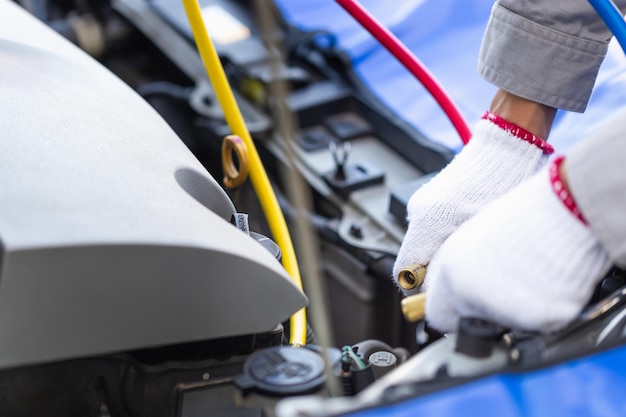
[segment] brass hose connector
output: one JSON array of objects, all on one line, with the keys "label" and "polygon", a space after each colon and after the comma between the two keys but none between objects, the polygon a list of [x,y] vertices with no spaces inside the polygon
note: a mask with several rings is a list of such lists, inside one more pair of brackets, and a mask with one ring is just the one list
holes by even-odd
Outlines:
[{"label": "brass hose connector", "polygon": [[[224,138],[222,144],[221,153],[223,170],[224,174],[223,182],[226,187],[230,189],[234,189],[239,187],[244,183],[248,176],[248,154],[246,146],[244,142],[239,136],[233,135],[229,135]],[[233,154],[235,154],[237,158],[238,164],[236,165],[233,158]]]},{"label": "brass hose connector", "polygon": [[398,285],[402,288],[406,290],[411,290],[420,286],[424,281],[426,273],[426,266],[421,264],[416,263],[409,266],[401,270],[398,275]]},{"label": "brass hose connector", "polygon": [[414,322],[421,320],[425,317],[425,311],[426,293],[420,293],[404,298],[401,302],[401,309],[404,316],[407,321]]}]

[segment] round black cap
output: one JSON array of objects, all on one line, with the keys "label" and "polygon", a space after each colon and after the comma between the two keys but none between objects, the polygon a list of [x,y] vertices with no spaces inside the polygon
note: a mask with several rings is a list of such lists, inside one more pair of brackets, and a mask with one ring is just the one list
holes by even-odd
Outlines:
[{"label": "round black cap", "polygon": [[492,352],[495,345],[505,332],[506,329],[495,323],[485,320],[474,318],[461,318],[459,325],[455,350],[460,353],[473,357],[482,358],[488,357]]}]

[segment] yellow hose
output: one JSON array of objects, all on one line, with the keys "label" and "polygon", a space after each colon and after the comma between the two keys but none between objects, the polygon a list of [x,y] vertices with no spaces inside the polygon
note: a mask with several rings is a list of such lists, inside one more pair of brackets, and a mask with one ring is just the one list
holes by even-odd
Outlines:
[{"label": "yellow hose", "polygon": [[[282,263],[285,268],[298,288],[302,289],[302,282],[295,253],[286,222],[256,148],[247,128],[231,89],[216,51],[204,23],[199,5],[197,0],[182,0],[195,40],[199,52],[210,80],[223,111],[227,122],[232,132],[243,140],[248,150],[250,160],[249,175],[273,236],[282,252]],[[306,312],[304,308],[293,314],[290,320],[290,345],[306,345]]]}]

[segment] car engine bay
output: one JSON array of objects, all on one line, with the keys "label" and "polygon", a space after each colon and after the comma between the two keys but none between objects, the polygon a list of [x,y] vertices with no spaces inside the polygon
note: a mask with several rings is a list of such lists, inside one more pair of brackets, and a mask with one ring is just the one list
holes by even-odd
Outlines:
[{"label": "car engine bay", "polygon": [[[450,161],[454,154],[393,113],[361,82],[345,52],[338,48],[332,32],[303,32],[284,19],[275,3],[249,0],[204,0],[199,2],[227,76],[294,239],[298,257],[308,249],[315,253],[302,264],[304,291],[299,290],[280,263],[283,255],[251,181],[240,180],[250,152],[231,131],[195,46],[182,4],[177,0],[34,0],[17,2],[0,0],[1,113],[0,192],[0,363],[0,414],[9,416],[180,417],[223,416],[355,416],[404,404],[496,375],[530,373],[580,358],[623,349],[626,326],[626,272],[613,267],[577,320],[559,333],[544,335],[503,328],[495,323],[469,318],[462,321],[457,333],[441,335],[417,315],[411,321],[403,318],[402,296],[391,280],[393,263],[405,231],[406,206],[410,195]],[[289,318],[305,307],[310,312],[305,344],[292,343]],[[265,15],[275,25],[265,30],[256,18]],[[306,246],[307,229],[315,235],[313,250]],[[318,290],[308,279],[316,273],[321,277]],[[304,205],[296,192],[309,196]]]}]

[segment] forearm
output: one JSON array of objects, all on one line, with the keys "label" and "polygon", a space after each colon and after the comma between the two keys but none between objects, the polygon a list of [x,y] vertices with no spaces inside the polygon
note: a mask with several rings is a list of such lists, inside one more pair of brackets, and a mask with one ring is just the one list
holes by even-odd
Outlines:
[{"label": "forearm", "polygon": [[592,229],[611,256],[621,266],[626,268],[626,136],[626,112],[621,112],[607,124],[593,135],[574,147],[563,164],[569,188],[578,206]]},{"label": "forearm", "polygon": [[[559,1],[555,0],[536,1],[524,0],[500,0],[494,6],[481,48],[478,69],[483,77],[500,88],[522,98],[556,108],[580,112],[585,110],[601,63],[607,51],[611,33],[586,0]],[[619,0],[617,6],[626,11],[626,0]]]},{"label": "forearm", "polygon": [[548,138],[557,109],[546,105],[522,98],[513,94],[500,89],[496,94],[491,104],[490,111],[501,116],[508,121],[531,132],[535,135],[545,140]]}]

